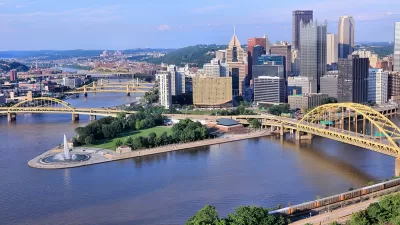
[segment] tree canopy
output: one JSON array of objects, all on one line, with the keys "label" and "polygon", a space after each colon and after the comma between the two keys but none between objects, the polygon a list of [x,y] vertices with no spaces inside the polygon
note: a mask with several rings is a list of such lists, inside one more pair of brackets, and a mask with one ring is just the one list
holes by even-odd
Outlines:
[{"label": "tree canopy", "polygon": [[230,214],[225,218],[220,218],[218,213],[214,206],[206,205],[187,221],[185,225],[284,225],[288,223],[286,219],[279,215],[269,215],[268,210],[262,207],[252,206],[246,206],[238,207],[235,212]]}]

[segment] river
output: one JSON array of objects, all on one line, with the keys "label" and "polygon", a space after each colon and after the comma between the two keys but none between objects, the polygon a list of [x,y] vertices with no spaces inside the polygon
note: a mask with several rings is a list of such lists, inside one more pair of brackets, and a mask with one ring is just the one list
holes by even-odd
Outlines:
[{"label": "river", "polygon": [[[269,207],[299,203],[334,194],[366,185],[370,181],[376,181],[390,178],[394,173],[394,158],[367,150],[326,139],[315,137],[312,142],[304,142],[300,146],[290,141],[282,141],[269,137],[224,144],[191,150],[168,153],[78,168],[61,170],[42,170],[28,167],[27,161],[62,142],[62,136],[65,132],[69,138],[74,134],[74,128],[87,124],[90,118],[82,115],[78,124],[72,124],[70,115],[18,115],[16,123],[8,124],[5,117],[0,117],[0,208],[0,217],[3,224],[131,224],[162,225],[183,224],[187,219],[206,204],[215,205],[221,216],[225,216],[239,206],[253,204]],[[83,98],[67,100],[75,107],[109,107],[134,101],[136,96],[128,97],[122,94],[90,94],[87,99]],[[395,122],[399,124],[399,118],[393,118]]]}]

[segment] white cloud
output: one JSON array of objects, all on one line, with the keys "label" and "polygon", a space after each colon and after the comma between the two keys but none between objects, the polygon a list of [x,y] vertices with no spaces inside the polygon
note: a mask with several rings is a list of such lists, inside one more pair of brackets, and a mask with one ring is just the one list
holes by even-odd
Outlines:
[{"label": "white cloud", "polygon": [[169,30],[171,29],[169,25],[165,24],[159,26],[156,28],[160,31],[164,31]]}]

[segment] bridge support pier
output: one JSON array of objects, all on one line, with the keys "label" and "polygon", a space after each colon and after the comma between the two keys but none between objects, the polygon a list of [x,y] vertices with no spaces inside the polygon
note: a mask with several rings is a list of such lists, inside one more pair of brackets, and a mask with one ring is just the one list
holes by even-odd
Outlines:
[{"label": "bridge support pier", "polygon": [[313,135],[309,133],[307,134],[303,134],[302,136],[301,131],[296,131],[295,134],[295,139],[299,141],[302,140],[312,140]]},{"label": "bridge support pier", "polygon": [[91,122],[92,121],[96,121],[97,120],[97,116],[95,115],[91,115],[89,117]]},{"label": "bridge support pier", "polygon": [[7,116],[8,122],[15,121],[16,121],[16,113],[7,113]]},{"label": "bridge support pier", "polygon": [[395,176],[400,177],[400,158],[399,156],[396,160],[395,165]]},{"label": "bridge support pier", "polygon": [[130,92],[127,92],[127,96],[130,96],[131,95]]},{"label": "bridge support pier", "polygon": [[72,114],[72,122],[80,121],[79,120],[79,114]]}]

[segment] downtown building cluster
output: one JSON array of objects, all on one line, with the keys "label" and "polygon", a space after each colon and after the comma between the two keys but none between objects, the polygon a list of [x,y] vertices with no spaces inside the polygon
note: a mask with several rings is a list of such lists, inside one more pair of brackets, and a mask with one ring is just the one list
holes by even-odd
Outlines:
[{"label": "downtown building cluster", "polygon": [[[215,58],[198,70],[192,79],[193,103],[195,107],[212,108],[223,108],[237,105],[239,101],[244,100],[258,104],[272,104],[289,103],[292,109],[306,109],[318,106],[329,96],[340,102],[369,103],[384,104],[390,101],[400,101],[400,22],[395,23],[395,45],[393,57],[388,57],[381,59],[373,52],[362,49],[355,50],[355,20],[350,16],[340,16],[337,34],[327,33],[327,21],[320,22],[314,18],[312,10],[297,10],[293,12],[292,29],[292,44],[286,41],[281,41],[271,44],[267,36],[248,38],[247,48],[240,43],[235,30],[226,50],[215,51]],[[161,104],[167,108],[171,105],[172,96],[184,93],[187,80],[184,74],[169,67],[159,72]]]}]

